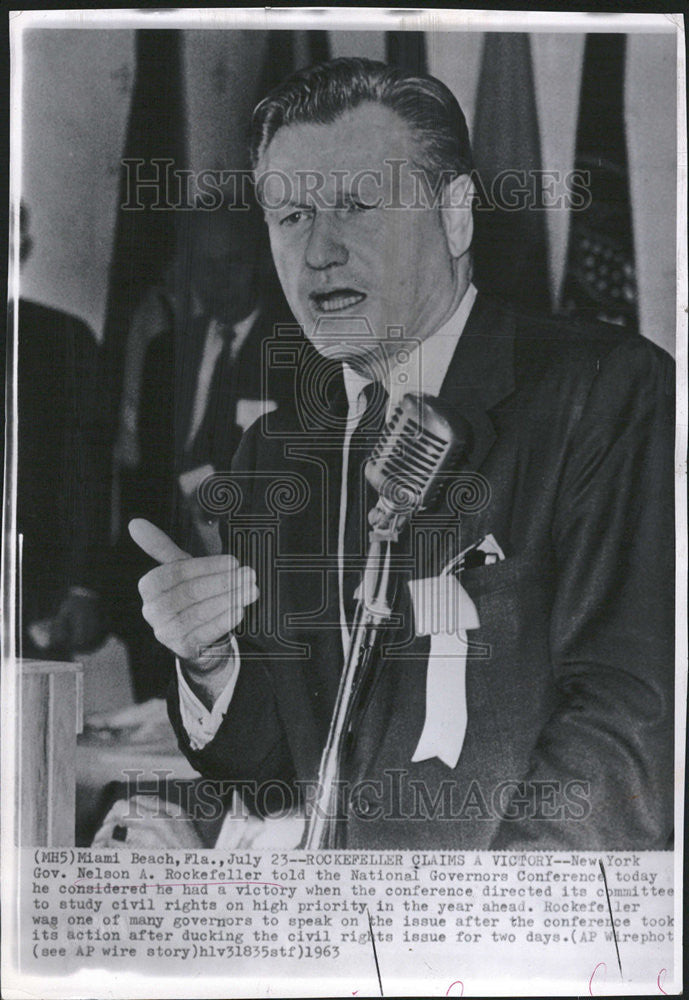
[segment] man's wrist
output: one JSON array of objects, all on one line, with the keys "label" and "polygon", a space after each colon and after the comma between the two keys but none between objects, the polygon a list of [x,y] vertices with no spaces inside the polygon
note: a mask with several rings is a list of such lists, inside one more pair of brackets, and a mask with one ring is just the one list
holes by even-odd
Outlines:
[{"label": "man's wrist", "polygon": [[193,660],[178,660],[182,675],[189,688],[207,709],[211,711],[215,703],[231,681],[238,666],[236,642],[232,636],[227,643],[217,644],[207,650],[203,657]]},{"label": "man's wrist", "polygon": [[228,636],[226,640],[205,649],[197,659],[180,659],[180,664],[185,674],[189,676],[194,680],[199,682],[206,678],[217,674],[234,661],[234,655],[235,647],[233,638]]}]

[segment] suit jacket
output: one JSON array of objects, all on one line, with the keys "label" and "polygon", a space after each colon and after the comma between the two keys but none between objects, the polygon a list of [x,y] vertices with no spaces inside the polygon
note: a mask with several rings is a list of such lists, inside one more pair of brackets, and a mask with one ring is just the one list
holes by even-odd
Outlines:
[{"label": "suit jacket", "polygon": [[193,555],[207,554],[191,506],[179,488],[179,474],[210,464],[219,470],[228,470],[243,431],[237,423],[239,399],[253,404],[265,397],[279,399],[280,387],[275,378],[265,387],[261,376],[264,341],[272,337],[274,324],[289,311],[281,298],[264,293],[259,313],[234,359],[226,348],[217,359],[209,389],[206,410],[191,449],[186,448],[192,417],[200,367],[209,324],[209,316],[191,317],[190,291],[184,288],[179,313],[170,316],[170,326],[152,340],[144,358],[138,428],[141,459],[138,468],[120,471],[121,501],[121,533],[113,555],[112,592],[113,626],[128,643],[137,698],[163,697],[174,669],[174,656],[158,643],[142,617],[137,581],[156,564],[130,539],[126,526],[132,517],[145,517],[171,534],[178,544]]},{"label": "suit jacket", "polygon": [[[107,504],[106,468],[103,463],[105,432],[97,399],[98,349],[94,334],[85,323],[71,315],[22,298],[19,302],[17,377],[18,446],[16,491],[17,509],[17,530],[23,534],[23,614],[26,623],[55,613],[69,586],[78,585],[100,590],[104,568],[102,562]],[[5,352],[3,342],[2,361],[4,376]]]},{"label": "suit jacket", "polygon": [[[439,395],[472,430],[468,455],[440,510],[416,515],[398,549],[400,627],[389,631],[367,699],[359,712],[345,763],[347,821],[343,842],[347,847],[621,849],[664,848],[671,837],[673,798],[673,495],[674,377],[671,359],[647,340],[601,325],[586,327],[516,314],[484,296],[478,296]],[[191,750],[179,717],[175,686],[170,690],[170,715],[184,753],[204,775],[240,782],[315,781],[343,660],[337,603],[336,545],[342,432],[334,428],[327,372],[318,384],[304,377],[300,398],[249,429],[233,463],[237,486],[229,506],[230,550],[256,569],[261,596],[239,631],[242,664],[233,698],[215,738],[199,752]],[[454,770],[437,759],[411,764],[424,721],[428,637],[414,637],[405,579],[436,574],[450,553],[490,531],[506,553],[502,562],[466,570],[461,580],[479,610],[480,628],[472,632],[466,675],[468,725],[462,753]]]},{"label": "suit jacket", "polygon": [[[219,470],[228,471],[243,432],[237,421],[238,401],[279,400],[288,394],[283,381],[277,376],[262,378],[263,344],[273,336],[274,310],[263,306],[240,348],[233,358],[230,341],[217,358],[210,385],[204,416],[190,449],[186,447],[197,388],[198,373],[205,344],[209,320],[207,315],[191,319],[177,332],[165,331],[153,340],[147,351],[143,370],[139,438],[141,449],[141,472],[136,476],[144,482],[131,490],[134,512],[128,516],[146,516],[168,530],[182,530],[176,485],[180,473],[208,464]],[[186,539],[177,536],[179,543],[184,545]]]}]

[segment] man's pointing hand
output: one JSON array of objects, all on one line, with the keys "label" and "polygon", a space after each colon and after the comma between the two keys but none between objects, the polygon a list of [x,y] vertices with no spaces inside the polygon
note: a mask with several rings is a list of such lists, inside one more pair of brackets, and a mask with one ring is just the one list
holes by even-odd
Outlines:
[{"label": "man's pointing hand", "polygon": [[130,535],[137,545],[161,564],[140,579],[139,589],[143,602],[143,616],[152,627],[156,638],[179,657],[192,663],[195,671],[214,670],[218,665],[217,656],[204,656],[205,648],[225,638],[242,620],[245,608],[259,597],[253,569],[247,566],[241,567],[232,555],[221,555],[193,558],[181,549],[161,530],[146,520],[134,519],[129,524]]}]

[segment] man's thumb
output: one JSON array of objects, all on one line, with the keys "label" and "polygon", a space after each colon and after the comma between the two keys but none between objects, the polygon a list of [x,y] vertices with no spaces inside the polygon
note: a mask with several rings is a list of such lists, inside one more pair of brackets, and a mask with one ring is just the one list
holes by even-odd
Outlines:
[{"label": "man's thumb", "polygon": [[146,553],[161,564],[174,562],[190,558],[189,554],[185,552],[174,543],[163,531],[147,520],[140,518],[135,518],[129,522],[128,529],[131,537],[136,544]]}]

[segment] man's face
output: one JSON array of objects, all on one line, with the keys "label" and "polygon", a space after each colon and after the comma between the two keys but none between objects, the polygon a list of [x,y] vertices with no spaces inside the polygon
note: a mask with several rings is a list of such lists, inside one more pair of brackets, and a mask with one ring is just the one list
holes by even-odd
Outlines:
[{"label": "man's face", "polygon": [[[365,103],[329,124],[295,124],[279,128],[258,166],[259,193],[264,204],[275,265],[289,305],[307,335],[322,352],[356,363],[362,332],[369,323],[378,351],[387,342],[388,326],[402,327],[405,340],[424,340],[444,321],[456,290],[456,278],[439,208],[418,195],[419,183],[412,173],[420,156],[416,140],[406,123],[393,111],[379,104]],[[416,200],[423,207],[389,207],[413,205]]]}]

